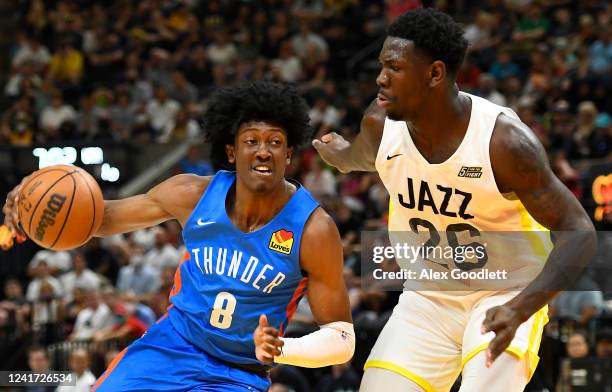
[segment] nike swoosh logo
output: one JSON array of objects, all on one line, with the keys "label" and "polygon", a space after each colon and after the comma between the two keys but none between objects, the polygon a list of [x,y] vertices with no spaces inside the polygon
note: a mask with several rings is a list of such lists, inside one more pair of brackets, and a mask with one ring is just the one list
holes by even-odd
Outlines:
[{"label": "nike swoosh logo", "polygon": [[211,224],[216,223],[212,221],[206,222],[204,222],[201,218],[197,220],[197,225],[202,226],[210,225]]},{"label": "nike swoosh logo", "polygon": [[402,155],[401,153],[399,154],[394,155],[390,156],[388,154],[386,159],[389,160],[401,155]]}]

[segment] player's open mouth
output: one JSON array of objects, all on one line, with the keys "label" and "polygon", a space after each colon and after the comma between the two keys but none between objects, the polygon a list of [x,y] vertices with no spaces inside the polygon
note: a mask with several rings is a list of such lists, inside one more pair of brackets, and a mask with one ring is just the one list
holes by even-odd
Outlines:
[{"label": "player's open mouth", "polygon": [[377,104],[380,106],[384,106],[389,103],[389,99],[385,96],[379,93],[377,96]]},{"label": "player's open mouth", "polygon": [[253,171],[260,175],[271,175],[272,173],[272,171],[270,167],[263,165],[258,165],[253,168]]}]

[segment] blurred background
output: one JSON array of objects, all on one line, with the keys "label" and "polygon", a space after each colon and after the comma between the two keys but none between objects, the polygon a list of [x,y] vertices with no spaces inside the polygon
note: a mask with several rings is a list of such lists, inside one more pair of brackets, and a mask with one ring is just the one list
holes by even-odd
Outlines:
[{"label": "blurred background", "polygon": [[[65,162],[85,168],[96,177],[108,199],[137,194],[175,173],[213,174],[199,120],[212,89],[242,80],[270,80],[294,83],[309,101],[311,122],[318,136],[333,130],[351,140],[358,132],[363,110],[376,95],[377,58],[388,24],[406,10],[429,5],[448,12],[463,25],[471,48],[457,78],[461,89],[514,109],[545,145],[554,171],[583,204],[601,234],[597,263],[609,264],[612,259],[611,237],[602,234],[612,227],[611,27],[612,5],[605,0],[485,0],[481,1],[357,0],[141,0],[92,1],[14,0],[0,3],[0,200],[26,175],[39,168]],[[13,246],[0,228],[0,281],[0,370],[71,370],[79,374],[79,385],[69,390],[86,390],[116,353],[138,337],[166,310],[176,268],[184,252],[180,226],[173,221],[145,231],[91,241],[74,252],[43,251],[30,241]],[[312,371],[282,365],[274,370],[272,392],[356,391],[368,353],[397,300],[399,293],[363,289],[360,282],[360,230],[385,228],[388,196],[376,173],[341,174],[324,165],[311,148],[305,148],[294,161],[287,176],[300,180],[319,200],[336,221],[344,242],[345,272],[357,335],[357,350],[352,363]],[[611,391],[612,385],[612,289],[607,274],[586,275],[554,302],[540,352],[540,365],[526,391]],[[302,300],[287,335],[300,336],[316,328],[306,300]]]}]

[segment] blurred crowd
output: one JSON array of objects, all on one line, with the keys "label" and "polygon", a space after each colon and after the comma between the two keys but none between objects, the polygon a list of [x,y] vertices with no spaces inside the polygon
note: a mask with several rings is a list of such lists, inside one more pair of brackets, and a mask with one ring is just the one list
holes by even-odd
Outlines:
[{"label": "blurred crowd", "polygon": [[[317,135],[333,130],[350,139],[358,132],[363,110],[376,94],[377,57],[386,25],[401,13],[424,4],[417,0],[266,0],[258,1],[182,0],[119,0],[111,2],[22,0],[21,24],[10,53],[12,67],[4,85],[3,112],[0,122],[0,142],[18,146],[50,143],[95,140],[165,143],[180,140],[198,140],[202,132],[198,121],[211,90],[243,79],[293,82],[309,100],[311,121]],[[583,192],[577,167],[582,160],[611,159],[612,136],[610,91],[612,59],[611,30],[612,5],[600,0],[485,0],[474,7],[465,1],[438,1],[426,3],[447,11],[463,24],[471,48],[457,78],[461,89],[513,108],[545,145],[557,176],[580,198]],[[0,304],[0,349],[4,369],[71,368],[80,375],[83,386],[100,373],[117,352],[144,332],[166,309],[175,271],[184,253],[180,228],[174,221],[156,227],[126,235],[94,240],[72,253],[41,250],[28,262],[27,275],[4,279],[4,299]],[[338,174],[324,165],[312,149],[305,149],[290,167],[288,177],[299,179],[335,218],[344,244],[345,272],[357,334],[357,350],[352,364],[306,371],[284,365],[274,370],[272,391],[356,391],[367,355],[400,293],[363,289],[360,280],[360,231],[386,227],[388,193],[375,173]],[[601,281],[585,275],[573,292],[564,293],[552,307],[552,319],[543,342],[540,367],[528,391],[562,388],[564,366],[559,357],[612,356],[612,334],[604,325],[610,319],[612,292],[602,292]],[[317,328],[304,298],[286,334],[296,337]],[[192,151],[176,170],[211,175],[212,167]]]}]

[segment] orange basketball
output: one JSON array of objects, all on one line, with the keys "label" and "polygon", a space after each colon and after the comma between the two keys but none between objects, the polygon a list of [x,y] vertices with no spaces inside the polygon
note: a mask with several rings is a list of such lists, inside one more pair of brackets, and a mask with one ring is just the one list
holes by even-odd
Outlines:
[{"label": "orange basketball", "polygon": [[18,209],[20,224],[30,239],[43,247],[55,250],[64,250],[78,247],[90,239],[102,223],[104,204],[102,193],[95,179],[84,170],[78,167],[69,165],[54,165],[39,170],[33,173],[20,191]]}]

